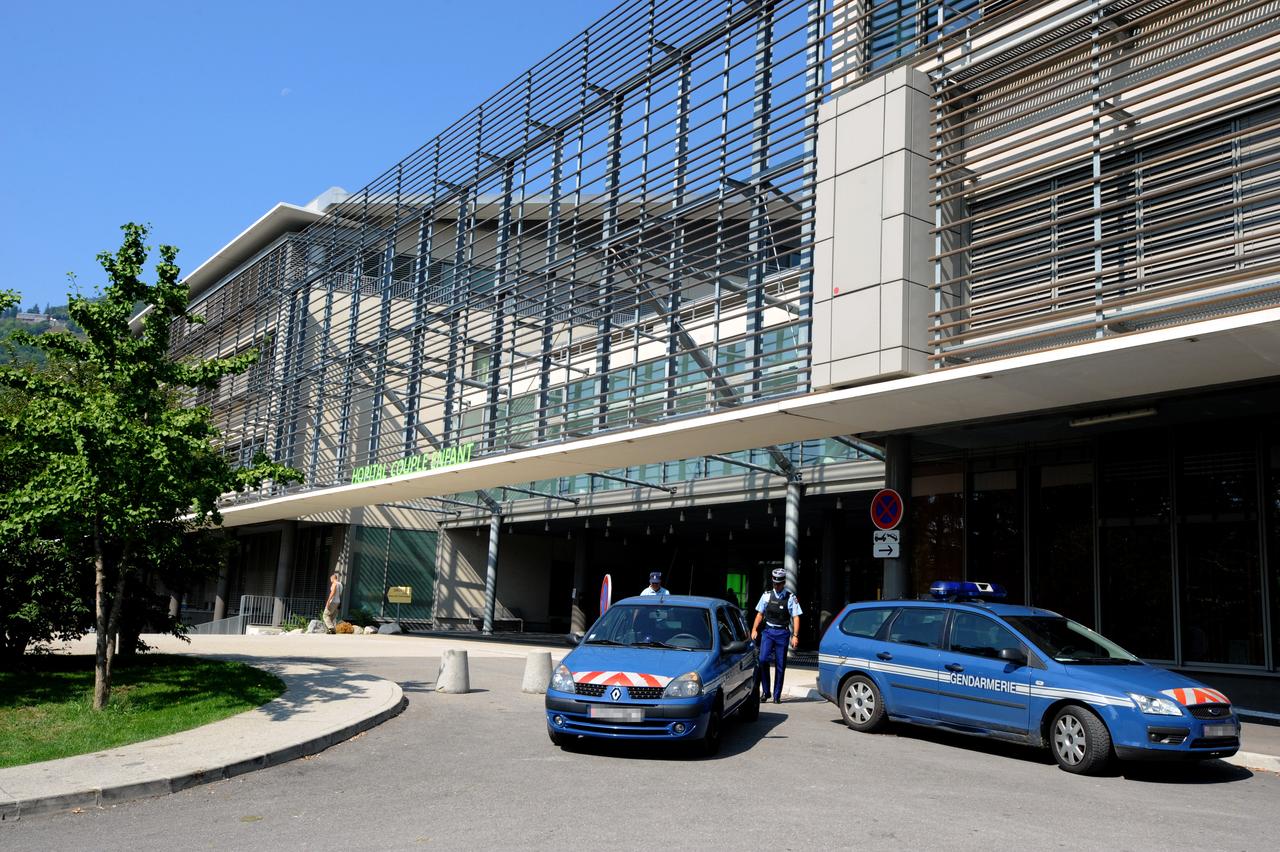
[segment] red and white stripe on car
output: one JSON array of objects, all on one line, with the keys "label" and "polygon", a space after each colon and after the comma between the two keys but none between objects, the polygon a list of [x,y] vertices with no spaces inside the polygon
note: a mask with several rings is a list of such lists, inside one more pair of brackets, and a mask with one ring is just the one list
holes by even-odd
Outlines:
[{"label": "red and white stripe on car", "polygon": [[1216,703],[1229,704],[1229,698],[1219,691],[1203,687],[1193,687],[1191,688],[1179,688],[1164,690],[1162,694],[1172,698],[1185,706],[1190,706],[1209,703]]},{"label": "red and white stripe on car", "polygon": [[673,679],[670,677],[634,672],[608,671],[590,671],[586,672],[574,672],[572,676],[576,683],[589,684],[600,684],[606,686],[615,685],[633,687],[664,687]]}]

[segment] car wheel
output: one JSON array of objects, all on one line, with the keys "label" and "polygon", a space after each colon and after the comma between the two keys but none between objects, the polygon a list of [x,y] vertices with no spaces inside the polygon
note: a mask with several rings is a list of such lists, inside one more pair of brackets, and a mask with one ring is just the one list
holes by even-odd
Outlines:
[{"label": "car wheel", "polygon": [[760,693],[758,683],[753,681],[750,695],[745,700],[742,704],[738,712],[742,721],[750,723],[758,720],[760,711]]},{"label": "car wheel", "polygon": [[1050,749],[1060,768],[1068,772],[1080,774],[1089,774],[1101,771],[1110,760],[1112,744],[1110,734],[1102,720],[1091,711],[1080,706],[1071,705],[1062,709],[1054,718],[1049,731]]},{"label": "car wheel", "polygon": [[882,727],[886,713],[881,692],[870,678],[862,675],[856,675],[847,679],[840,690],[839,706],[846,725],[854,730],[862,732],[870,732]]},{"label": "car wheel", "polygon": [[708,757],[716,755],[720,751],[722,736],[722,710],[717,706],[709,713],[706,731],[700,743],[701,753]]},{"label": "car wheel", "polygon": [[576,736],[555,731],[548,727],[548,735],[551,741],[554,745],[564,749],[569,749],[576,739]]}]

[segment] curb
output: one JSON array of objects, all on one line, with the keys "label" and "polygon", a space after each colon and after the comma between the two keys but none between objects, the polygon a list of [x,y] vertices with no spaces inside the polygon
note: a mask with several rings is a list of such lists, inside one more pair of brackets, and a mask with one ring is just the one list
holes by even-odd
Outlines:
[{"label": "curb", "polygon": [[292,743],[253,757],[235,760],[218,766],[145,780],[23,800],[0,798],[0,821],[18,820],[25,816],[35,816],[88,808],[101,808],[131,800],[161,796],[285,763],[318,753],[399,715],[409,703],[399,684],[389,681],[394,690],[391,703],[372,715],[350,723],[330,732],[296,743]]},{"label": "curb", "polygon": [[1224,762],[1252,770],[1280,773],[1280,757],[1263,754],[1247,752],[1238,752],[1234,756],[1223,758]]}]

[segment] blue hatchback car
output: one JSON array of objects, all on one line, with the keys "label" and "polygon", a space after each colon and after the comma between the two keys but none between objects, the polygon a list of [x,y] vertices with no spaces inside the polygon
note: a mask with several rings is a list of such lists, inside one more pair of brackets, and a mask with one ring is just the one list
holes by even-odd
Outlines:
[{"label": "blue hatchback car", "polygon": [[555,670],[545,700],[548,734],[555,745],[566,746],[581,737],[669,741],[696,741],[707,755],[719,750],[723,720],[734,714],[749,722],[758,717],[757,653],[738,608],[722,600],[689,596],[657,595],[626,598],[610,607]]},{"label": "blue hatchback car", "polygon": [[819,693],[838,705],[848,727],[869,732],[891,719],[1049,748],[1059,767],[1071,773],[1100,771],[1113,755],[1123,759],[1204,759],[1230,756],[1239,749],[1240,724],[1226,695],[1182,675],[1144,663],[1106,638],[1071,620],[1048,610],[990,602],[1004,595],[998,586],[950,581],[933,584],[934,601],[878,601],[849,604],[831,623],[819,645]]}]

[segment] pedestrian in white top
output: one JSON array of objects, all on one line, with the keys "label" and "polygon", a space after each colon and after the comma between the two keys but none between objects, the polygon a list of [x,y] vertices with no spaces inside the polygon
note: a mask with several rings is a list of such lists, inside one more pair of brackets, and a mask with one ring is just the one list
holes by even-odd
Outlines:
[{"label": "pedestrian in white top", "polygon": [[341,604],[343,585],[336,572],[331,575],[331,583],[330,590],[323,609],[322,618],[328,631],[333,632],[336,626],[336,620]]},{"label": "pedestrian in white top", "polygon": [[649,576],[650,584],[641,593],[642,596],[647,595],[663,595],[670,594],[668,590],[662,587],[662,573],[657,571],[652,571]]}]

